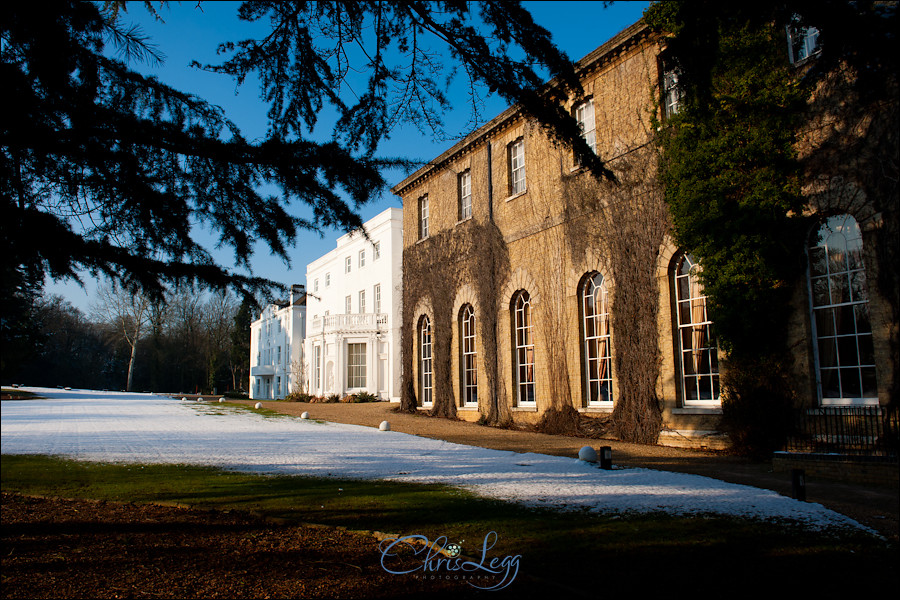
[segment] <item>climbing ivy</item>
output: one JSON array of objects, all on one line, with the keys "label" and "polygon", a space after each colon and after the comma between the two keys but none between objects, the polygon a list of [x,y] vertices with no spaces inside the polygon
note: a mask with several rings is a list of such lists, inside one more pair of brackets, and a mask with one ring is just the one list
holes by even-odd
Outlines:
[{"label": "climbing ivy", "polygon": [[723,377],[724,423],[736,442],[752,453],[770,451],[786,434],[794,393],[790,384],[786,332],[791,310],[790,299],[803,267],[803,250],[808,222],[802,215],[804,202],[800,192],[800,167],[795,146],[810,92],[788,61],[784,26],[755,14],[703,4],[711,10],[699,16],[692,3],[669,2],[653,5],[645,16],[650,26],[664,33],[674,31],[663,57],[666,68],[678,70],[682,97],[678,112],[660,125],[658,139],[662,150],[659,177],[672,218],[676,242],[702,264],[701,278],[719,345],[728,355]]}]

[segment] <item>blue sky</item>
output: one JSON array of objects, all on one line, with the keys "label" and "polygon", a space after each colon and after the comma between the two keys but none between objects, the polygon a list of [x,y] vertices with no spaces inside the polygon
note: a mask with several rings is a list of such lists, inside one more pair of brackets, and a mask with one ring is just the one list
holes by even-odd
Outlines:
[{"label": "blue sky", "polygon": [[[180,90],[196,94],[223,108],[227,116],[239,126],[247,139],[262,138],[266,128],[266,107],[258,99],[258,89],[253,81],[238,88],[230,77],[203,72],[188,66],[193,59],[205,64],[218,62],[215,51],[218,42],[250,38],[249,25],[236,19],[237,2],[203,2],[197,9],[197,2],[172,3],[159,11],[164,23],[157,22],[140,3],[131,3],[123,21],[138,24],[167,59],[162,65],[132,64],[136,70],[155,75],[162,81]],[[603,2],[552,2],[523,2],[538,23],[550,31],[556,44],[574,60],[579,59],[640,18],[649,2],[616,2],[605,8]],[[254,275],[268,278],[285,284],[304,283],[306,265],[334,248],[335,240],[344,232],[327,230],[320,235],[314,232],[301,232],[294,247],[289,251],[291,266],[270,255],[264,246],[260,246],[251,261]],[[412,126],[395,131],[378,149],[382,155],[424,160],[435,157],[451,146],[453,141],[430,140]],[[45,293],[59,294],[86,312],[94,298],[95,282],[86,277],[84,289],[75,283],[46,282]],[[450,89],[451,102],[458,97],[459,110],[447,116],[448,129],[465,124],[469,116],[465,101],[465,86],[460,81]],[[388,193],[360,210],[365,221],[389,207],[401,207],[400,199]],[[485,99],[485,118],[490,119],[507,107],[505,102],[495,97]],[[214,257],[226,267],[233,267],[233,256],[230,251],[208,247]],[[405,174],[398,172],[389,175],[389,184],[398,183]]]}]

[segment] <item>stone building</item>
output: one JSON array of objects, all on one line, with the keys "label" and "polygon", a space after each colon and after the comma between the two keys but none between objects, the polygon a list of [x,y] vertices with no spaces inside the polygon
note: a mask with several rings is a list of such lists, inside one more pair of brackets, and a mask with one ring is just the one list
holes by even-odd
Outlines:
[{"label": "stone building", "polygon": [[[659,443],[718,448],[726,442],[719,431],[721,358],[697,275],[702,265],[673,245],[668,214],[655,178],[654,121],[678,106],[677,75],[665,72],[660,41],[639,22],[622,32],[577,63],[587,99],[568,108],[580,123],[585,138],[619,177],[620,186],[598,183],[581,170],[568,149],[551,142],[540,126],[513,106],[392,188],[403,201],[403,393],[422,408],[471,420],[535,422],[548,410],[569,404],[587,415],[610,416],[619,402],[658,401],[663,423]],[[880,217],[848,173],[809,173],[810,212],[823,216],[810,237],[811,272],[797,291],[791,339],[795,353],[798,388],[808,405],[886,404],[894,380],[890,344],[896,344],[897,324],[886,299],[865,285],[865,271],[874,269],[872,248]],[[622,394],[624,377],[640,393]],[[829,282],[842,296],[826,297]],[[630,356],[617,356],[617,348],[630,348]],[[808,148],[817,146],[816,139],[805,139]]]},{"label": "stone building", "polygon": [[322,396],[369,392],[385,400],[399,400],[399,338],[402,214],[400,208],[389,208],[363,224],[367,237],[359,232],[345,234],[338,239],[335,248],[307,266],[308,308],[311,317],[305,343],[308,360],[306,365],[310,395]]},{"label": "stone building", "polygon": [[267,305],[261,313],[259,319],[251,323],[250,376],[250,399],[281,399],[292,392],[301,391],[304,385],[304,377],[302,370],[304,357],[303,348],[306,326],[306,296],[302,285],[293,285],[288,302],[278,302]]}]

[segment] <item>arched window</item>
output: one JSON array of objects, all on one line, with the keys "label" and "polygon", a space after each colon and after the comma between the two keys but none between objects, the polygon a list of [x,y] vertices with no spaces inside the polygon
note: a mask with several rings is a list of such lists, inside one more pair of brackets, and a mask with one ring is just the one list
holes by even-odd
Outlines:
[{"label": "arched window", "polygon": [[423,316],[420,321],[419,333],[420,349],[419,357],[420,387],[422,406],[431,406],[433,401],[433,382],[432,359],[432,332],[430,322],[427,316]]},{"label": "arched window", "polygon": [[809,281],[818,391],[822,404],[878,403],[872,331],[869,315],[866,276],[862,256],[862,240],[858,224],[852,216],[844,214],[831,217],[819,227],[811,242],[809,250]]},{"label": "arched window", "polygon": [[475,341],[475,314],[472,306],[466,303],[461,310],[459,323],[460,331],[460,382],[461,400],[463,406],[477,406],[477,359]]},{"label": "arched window", "polygon": [[583,366],[585,393],[588,405],[611,405],[613,400],[610,317],[608,293],[605,281],[600,273],[594,272],[585,279],[581,287],[582,313]]},{"label": "arched window", "polygon": [[516,389],[517,405],[533,405],[535,401],[534,356],[533,329],[529,294],[522,289],[514,297],[512,305],[513,310],[514,348],[514,373]]},{"label": "arched window", "polygon": [[718,353],[717,345],[711,331],[712,324],[707,315],[706,298],[699,280],[700,267],[690,255],[684,254],[678,262],[674,274],[674,282],[676,301],[677,334],[679,351],[678,362],[678,377],[681,382],[682,400],[684,406],[718,404],[720,400]]}]

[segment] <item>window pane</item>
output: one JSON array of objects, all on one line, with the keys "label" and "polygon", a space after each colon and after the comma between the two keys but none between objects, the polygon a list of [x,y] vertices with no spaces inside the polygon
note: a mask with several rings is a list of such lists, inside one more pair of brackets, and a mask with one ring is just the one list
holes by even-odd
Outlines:
[{"label": "window pane", "polygon": [[853,307],[855,316],[856,328],[858,333],[871,333],[871,326],[869,318],[868,304],[858,304]]},{"label": "window pane", "polygon": [[864,367],[860,370],[861,372],[863,397],[870,398],[877,398],[876,372],[874,367]]},{"label": "window pane", "polygon": [[837,304],[846,303],[850,301],[849,287],[847,275],[843,273],[842,274],[830,276],[829,280],[831,291],[831,304]]},{"label": "window pane", "polygon": [[838,355],[839,365],[843,367],[848,366],[856,366],[859,364],[857,352],[856,336],[848,336],[846,337],[838,337],[837,340]]},{"label": "window pane", "polygon": [[813,301],[813,306],[823,306],[831,304],[829,296],[828,281],[826,277],[812,279],[811,285],[812,289]]},{"label": "window pane", "polygon": [[810,249],[810,268],[812,276],[821,276],[827,274],[826,267],[826,251],[824,247],[818,247]]},{"label": "window pane", "polygon": [[855,324],[855,313],[853,305],[844,305],[833,309],[835,319],[836,331],[837,335],[852,335],[856,333]]},{"label": "window pane", "polygon": [[816,329],[819,336],[834,336],[834,309],[816,309],[814,313],[816,318]]},{"label": "window pane", "polygon": [[829,269],[830,273],[839,273],[847,270],[846,259],[846,238],[841,234],[837,233],[833,233],[827,237],[826,241],[829,263]]},{"label": "window pane", "polygon": [[859,369],[851,368],[840,368],[840,379],[842,396],[846,398],[862,398],[860,376]]},{"label": "window pane", "polygon": [[875,365],[873,338],[871,335],[861,335],[857,338],[859,355],[859,365]]},{"label": "window pane", "polygon": [[868,300],[865,272],[863,271],[855,271],[850,273],[850,287],[852,300],[855,302],[864,302]]},{"label": "window pane", "polygon": [[820,370],[823,398],[839,398],[841,397],[839,384],[838,369],[828,369],[824,368]]},{"label": "window pane", "polygon": [[819,360],[819,364],[823,368],[837,367],[837,353],[834,338],[820,338],[818,342]]}]

